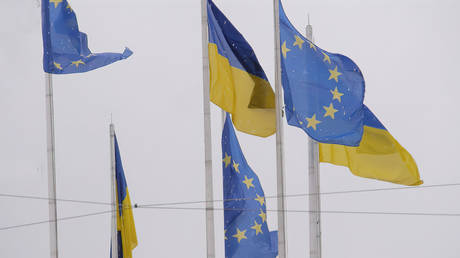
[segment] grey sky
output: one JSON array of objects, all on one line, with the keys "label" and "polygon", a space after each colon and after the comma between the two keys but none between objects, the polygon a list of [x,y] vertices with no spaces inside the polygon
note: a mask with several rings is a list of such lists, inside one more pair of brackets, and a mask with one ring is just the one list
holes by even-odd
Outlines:
[{"label": "grey sky", "polygon": [[[57,193],[59,198],[110,201],[109,172],[109,123],[112,112],[132,201],[140,204],[204,199],[201,44],[200,1],[180,0],[159,1],[75,0],[70,2],[77,15],[80,29],[89,35],[89,45],[93,52],[122,51],[126,45],[135,52],[129,59],[86,74],[54,76],[57,162]],[[460,2],[452,0],[432,1],[284,0],[285,9],[293,24],[302,32],[309,12],[316,42],[324,50],[348,55],[361,67],[366,81],[366,103],[393,135],[415,157],[425,184],[460,182],[460,170],[457,163],[460,119],[456,105],[460,92],[458,80]],[[0,118],[2,122],[0,129],[0,193],[47,196],[44,78],[42,67],[42,50],[40,12],[36,0],[2,0],[0,4]],[[441,217],[323,214],[323,258],[341,257],[406,258],[459,257],[460,220],[456,217]],[[137,209],[134,213],[139,242],[133,257],[205,257],[204,211],[145,210]],[[459,187],[323,196],[322,210],[408,212],[460,212]],[[271,82],[274,78],[273,19],[272,1],[238,0],[216,0],[215,2],[252,45]],[[109,257],[110,215],[59,222],[59,245],[61,258]],[[48,257],[48,223],[19,229],[0,231],[0,257]],[[285,125],[287,194],[307,193],[307,139],[302,130]],[[274,136],[263,139],[239,133],[239,139],[248,162],[261,179],[266,195],[276,195]],[[47,201],[0,198],[1,213],[0,227],[48,219]],[[394,185],[353,176],[346,168],[323,164],[321,168],[321,187],[324,192],[333,191],[389,187]],[[305,257],[308,250],[308,214],[288,214],[288,253],[290,258]],[[220,151],[220,111],[213,105],[214,198],[222,199]],[[58,218],[107,210],[109,207],[83,204],[59,203]],[[216,211],[217,257],[223,257],[223,213]],[[307,209],[307,198],[288,198],[288,209]],[[268,213],[270,229],[276,229],[276,213]],[[268,200],[268,209],[276,209],[276,200]]]}]

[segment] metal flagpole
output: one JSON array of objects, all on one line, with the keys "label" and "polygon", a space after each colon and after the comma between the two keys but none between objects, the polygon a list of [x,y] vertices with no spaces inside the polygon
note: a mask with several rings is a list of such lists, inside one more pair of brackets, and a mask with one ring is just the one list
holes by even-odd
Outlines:
[{"label": "metal flagpole", "polygon": [[111,258],[118,258],[118,249],[117,226],[117,202],[116,193],[117,195],[116,186],[116,168],[115,145],[115,131],[114,126],[111,122],[110,127],[110,134],[111,166],[111,170],[110,174],[111,182],[111,201],[112,205],[111,222]]},{"label": "metal flagpole", "polygon": [[286,223],[285,212],[286,208],[285,201],[285,191],[284,158],[284,143],[283,124],[282,119],[283,115],[282,104],[283,103],[281,89],[280,45],[280,40],[279,7],[279,0],[274,0],[274,16],[275,32],[274,30],[275,38],[275,84],[276,106],[276,128],[277,126],[276,137],[277,175],[277,192],[278,200],[277,198],[278,220],[278,252],[279,258],[287,258],[286,230]]},{"label": "metal flagpole", "polygon": [[46,103],[46,111],[47,133],[47,154],[48,176],[48,187],[49,209],[50,231],[50,258],[58,258],[58,241],[57,218],[56,188],[56,179],[55,156],[55,145],[54,122],[54,115],[53,92],[52,74],[46,73],[45,72]]},{"label": "metal flagpole", "polygon": [[205,185],[206,207],[206,230],[207,258],[215,258],[215,236],[214,225],[213,192],[212,161],[211,129],[210,98],[210,83],[208,51],[208,29],[207,6],[207,0],[201,0],[202,26],[202,39],[203,85],[203,104],[204,126],[204,137],[205,159]]},{"label": "metal flagpole", "polygon": [[[321,224],[320,213],[321,209],[320,200],[320,186],[319,163],[319,147],[318,143],[309,137],[308,140],[308,159],[309,165],[308,169],[309,187],[309,212],[310,246],[310,258],[321,258]],[[306,27],[306,38],[312,42],[313,42],[313,30],[308,18],[308,24]]]}]

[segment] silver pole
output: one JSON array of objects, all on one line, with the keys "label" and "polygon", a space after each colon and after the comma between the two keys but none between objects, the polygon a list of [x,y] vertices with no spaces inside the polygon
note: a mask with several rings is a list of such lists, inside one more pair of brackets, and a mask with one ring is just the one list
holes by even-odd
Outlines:
[{"label": "silver pole", "polygon": [[286,208],[285,201],[285,186],[284,163],[284,143],[283,120],[282,122],[283,114],[282,106],[283,101],[282,97],[281,86],[280,47],[280,36],[279,13],[279,0],[273,0],[274,6],[275,42],[275,84],[276,106],[276,124],[277,128],[276,135],[276,145],[277,167],[277,192],[278,200],[277,198],[278,218],[278,252],[279,258],[287,258],[286,223],[285,212]]},{"label": "silver pole", "polygon": [[116,193],[117,195],[116,186],[116,169],[115,146],[115,131],[114,126],[111,122],[110,127],[110,133],[111,167],[110,177],[111,185],[111,201],[112,205],[111,222],[111,258],[118,258],[118,249],[117,226],[117,202]]},{"label": "silver pole", "polygon": [[47,134],[47,154],[48,176],[48,187],[49,209],[50,231],[50,258],[58,258],[58,241],[57,218],[56,188],[56,179],[55,156],[55,144],[54,121],[53,87],[52,78],[52,74],[45,73],[46,102],[46,112]]},{"label": "silver pole", "polygon": [[204,126],[204,137],[205,159],[205,184],[206,206],[206,230],[207,258],[215,258],[215,233],[214,226],[213,193],[212,161],[211,129],[210,104],[210,83],[208,51],[208,29],[207,6],[207,0],[201,0],[202,26],[202,39],[203,85],[203,104]]},{"label": "silver pole", "polygon": [[[309,210],[311,211],[309,214],[310,243],[310,258],[321,258],[321,224],[320,213],[321,209],[320,200],[320,186],[319,163],[319,147],[318,143],[309,137],[308,142],[308,159],[309,165],[308,169],[309,187]],[[306,38],[313,42],[313,36],[312,27],[309,23],[306,27]]]}]

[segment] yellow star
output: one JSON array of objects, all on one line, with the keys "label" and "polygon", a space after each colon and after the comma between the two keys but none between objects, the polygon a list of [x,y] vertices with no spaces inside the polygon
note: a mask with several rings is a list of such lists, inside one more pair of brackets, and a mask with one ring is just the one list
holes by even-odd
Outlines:
[{"label": "yellow star", "polygon": [[299,36],[295,35],[295,37],[296,41],[294,42],[293,46],[298,46],[300,50],[301,49],[302,49],[304,43],[304,39],[303,41]]},{"label": "yellow star", "polygon": [[253,199],[259,202],[262,207],[265,201],[265,198],[261,196],[260,197],[257,193],[256,196],[257,194],[257,198]]},{"label": "yellow star", "polygon": [[67,3],[66,9],[69,9],[71,13],[73,10],[69,4]]},{"label": "yellow star", "polygon": [[233,162],[233,166],[234,170],[238,173],[240,173],[239,168],[239,163],[235,163],[234,159]]},{"label": "yellow star", "polygon": [[225,168],[227,168],[231,161],[231,156],[228,156],[227,152],[226,154],[225,152],[225,156],[223,160],[223,161],[225,164]]},{"label": "yellow star", "polygon": [[61,64],[54,62],[53,62],[55,67],[60,70],[63,70],[62,66],[61,65]]},{"label": "yellow star", "polygon": [[228,239],[226,235],[227,230],[225,228],[224,233],[224,240],[228,240]]},{"label": "yellow star", "polygon": [[317,51],[316,48],[316,46],[312,43],[310,41],[309,46],[310,44],[310,48],[312,48],[316,51]]},{"label": "yellow star", "polygon": [[54,3],[55,8],[57,8],[57,7],[59,4],[60,3],[64,0],[49,0],[50,3]]},{"label": "yellow star", "polygon": [[239,244],[242,239],[247,239],[247,236],[246,238],[245,234],[247,230],[240,231],[237,227],[237,234],[233,235],[233,237],[238,239],[238,242]]},{"label": "yellow star", "polygon": [[303,125],[303,122],[301,121],[299,121],[300,125]]},{"label": "yellow star", "polygon": [[345,95],[344,94],[339,92],[337,87],[336,86],[334,91],[330,90],[330,91],[333,95],[333,100],[336,99],[340,102],[341,102],[341,96]]},{"label": "yellow star", "polygon": [[338,81],[338,76],[342,74],[343,73],[338,72],[337,69],[337,65],[334,70],[329,69],[330,75],[328,80],[334,79],[337,83]]},{"label": "yellow star", "polygon": [[249,179],[247,178],[249,177],[245,176],[245,180],[243,182],[247,187],[248,190],[250,187],[256,188],[255,187],[252,182],[254,180],[253,178]]},{"label": "yellow star", "polygon": [[322,52],[323,56],[324,54],[323,62],[327,62],[326,61],[330,64],[331,64],[331,62],[330,58],[326,53]]},{"label": "yellow star", "polygon": [[263,224],[266,220],[266,212],[265,214],[261,208],[259,216],[262,218],[262,219]]},{"label": "yellow star", "polygon": [[326,112],[324,116],[325,117],[329,116],[333,119],[335,119],[335,113],[339,111],[334,108],[332,103],[330,103],[329,107],[323,106],[323,107],[326,111]]},{"label": "yellow star", "polygon": [[310,118],[307,117],[306,120],[308,121],[307,128],[312,127],[313,127],[314,130],[318,129],[316,127],[317,124],[321,123],[321,121],[316,120],[316,114],[315,114]]},{"label": "yellow star", "polygon": [[254,222],[254,226],[253,226],[250,228],[256,230],[256,236],[260,233],[264,234],[263,233],[262,230],[261,226],[262,228],[262,224],[258,224],[255,220]]},{"label": "yellow star", "polygon": [[286,47],[286,41],[284,41],[282,45],[282,53],[284,58],[288,57],[287,56],[287,52],[291,51],[290,49]]},{"label": "yellow star", "polygon": [[81,59],[80,60],[74,61],[73,60],[72,65],[74,65],[78,68],[79,65],[81,64],[85,64]]}]

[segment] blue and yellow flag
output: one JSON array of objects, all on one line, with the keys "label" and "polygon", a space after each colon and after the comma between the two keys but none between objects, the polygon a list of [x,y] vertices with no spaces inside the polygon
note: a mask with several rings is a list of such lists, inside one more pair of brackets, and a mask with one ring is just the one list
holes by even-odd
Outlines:
[{"label": "blue and yellow flag", "polygon": [[73,10],[70,6],[67,0],[42,0],[42,28],[44,52],[43,67],[45,72],[55,74],[65,74],[86,72],[112,63],[116,61],[128,58],[133,53],[127,47],[122,54],[116,53],[100,53],[98,54],[92,53],[88,47],[87,35],[79,31],[76,16]]},{"label": "blue and yellow flag", "polygon": [[320,162],[325,162],[337,165],[348,167],[352,173],[358,176],[380,180],[410,186],[422,184],[417,166],[413,158],[393,137],[372,112],[364,105],[364,130],[362,140],[358,147],[319,143],[319,150]]},{"label": "blue and yellow flag", "polygon": [[363,76],[357,65],[350,59],[344,55],[330,53],[316,46],[295,29],[288,19],[283,9],[280,0],[280,36],[282,81],[284,92],[285,110],[288,124],[302,129],[312,138],[319,142],[345,145],[350,146],[358,146],[361,140],[363,129],[363,104],[365,84]]},{"label": "blue and yellow flag", "polygon": [[117,140],[116,135],[114,139],[115,143],[115,151],[116,173],[116,180],[117,202],[118,203],[117,210],[117,227],[118,237],[117,235],[118,243],[118,258],[132,258],[132,251],[138,244],[131,203],[128,191],[127,184],[124,172],[119,149]]},{"label": "blue and yellow flag", "polygon": [[228,114],[227,114],[222,136],[223,174],[224,219],[225,239],[225,257],[230,258],[276,258],[278,251],[278,243],[277,231],[270,232],[267,225],[266,205],[264,192],[257,176],[248,165],[243,154]]},{"label": "blue and yellow flag", "polygon": [[259,63],[253,50],[244,38],[211,0],[208,0],[207,8],[208,14],[209,42],[208,46],[209,52],[210,78],[210,97],[211,101],[226,111],[232,114],[233,122],[237,130],[250,134],[265,137],[275,134],[276,128],[275,102],[274,93],[262,68]]}]

